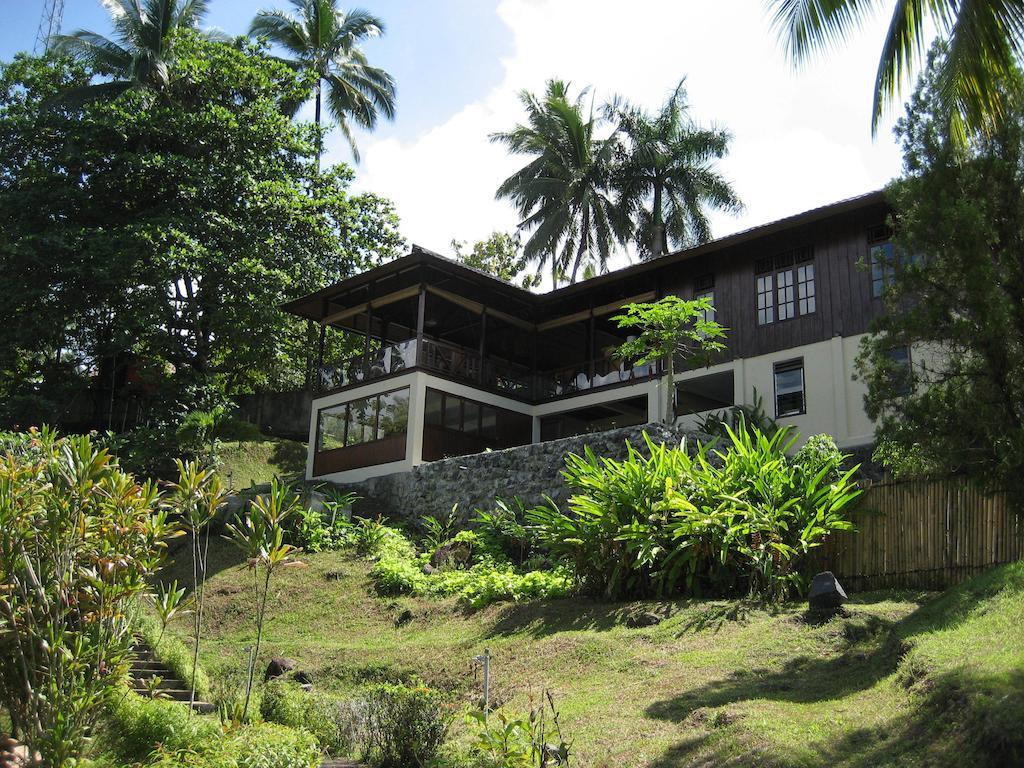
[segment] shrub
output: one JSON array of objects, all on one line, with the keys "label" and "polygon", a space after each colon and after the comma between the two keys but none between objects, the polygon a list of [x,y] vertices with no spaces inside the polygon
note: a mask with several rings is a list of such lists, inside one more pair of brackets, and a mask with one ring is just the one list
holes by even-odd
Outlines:
[{"label": "shrub", "polygon": [[127,691],[107,708],[108,726],[105,730],[109,748],[124,762],[145,762],[156,753],[176,753],[182,751],[201,753],[217,750],[222,737],[220,729],[212,719],[190,715],[187,707],[178,702],[156,699],[147,699]]},{"label": "shrub", "polygon": [[692,456],[686,449],[654,444],[645,434],[648,457],[629,445],[625,460],[598,459],[588,447],[584,456],[569,455],[563,475],[575,492],[565,513],[550,503],[530,511],[530,520],[555,556],[569,563],[577,582],[584,590],[610,598],[692,592],[727,593],[744,587],[752,595],[778,600],[804,585],[798,567],[801,558],[833,531],[851,529],[843,510],[860,493],[850,478],[855,469],[833,478],[831,459],[818,467],[820,440],[813,454],[805,454],[803,465],[787,455],[794,442],[783,427],[770,436],[755,429],[735,432],[727,427],[729,443],[723,451],[702,445]]},{"label": "shrub", "polygon": [[266,685],[261,696],[260,711],[264,720],[303,730],[315,736],[321,748],[334,755],[347,754],[353,746],[351,738],[353,726],[342,717],[344,710],[337,701],[322,693],[304,690],[293,682],[275,679]]},{"label": "shrub", "polygon": [[444,705],[438,693],[422,685],[412,687],[382,684],[370,689],[368,697],[367,726],[367,750],[369,758],[381,768],[409,768],[413,766],[426,766],[434,761],[446,741],[453,717],[452,711]]},{"label": "shrub", "polygon": [[496,498],[492,510],[476,510],[472,519],[482,545],[489,553],[502,555],[518,564],[524,564],[533,554],[534,538],[526,524],[527,508],[520,498],[514,497],[511,502]]},{"label": "shrub", "polygon": [[321,762],[321,752],[313,735],[302,731],[271,723],[244,725],[228,734],[231,750],[236,756],[237,768],[315,768]]}]

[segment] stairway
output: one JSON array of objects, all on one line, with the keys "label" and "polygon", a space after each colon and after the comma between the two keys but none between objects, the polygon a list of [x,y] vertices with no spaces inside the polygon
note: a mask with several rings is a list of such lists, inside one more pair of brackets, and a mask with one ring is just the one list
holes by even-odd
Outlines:
[{"label": "stairway", "polygon": [[[158,697],[188,704],[191,694],[190,686],[185,682],[175,677],[168,667],[159,661],[148,646],[141,638],[137,638],[133,651],[134,658],[130,672],[132,689],[141,696],[149,698],[152,694],[150,685],[153,685]],[[202,713],[211,713],[215,710],[213,704],[196,700],[192,705],[194,711]],[[152,683],[154,678],[159,678],[159,682]]]}]

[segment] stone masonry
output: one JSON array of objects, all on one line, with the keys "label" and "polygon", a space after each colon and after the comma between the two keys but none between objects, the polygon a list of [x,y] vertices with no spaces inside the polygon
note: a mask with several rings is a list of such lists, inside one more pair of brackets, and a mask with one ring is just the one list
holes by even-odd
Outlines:
[{"label": "stone masonry", "polygon": [[547,494],[560,505],[567,500],[569,493],[561,474],[566,456],[571,453],[582,454],[588,444],[597,456],[620,459],[626,456],[626,441],[646,453],[642,433],[645,429],[653,441],[676,445],[685,437],[691,446],[711,438],[705,435],[662,424],[648,424],[641,427],[629,427],[502,450],[446,459],[421,465],[408,472],[379,477],[346,486],[365,499],[355,510],[357,514],[383,513],[389,516],[417,520],[426,515],[445,517],[457,502],[459,518],[466,519],[478,508],[490,508],[495,498],[510,500],[517,496],[528,505],[539,504]]}]

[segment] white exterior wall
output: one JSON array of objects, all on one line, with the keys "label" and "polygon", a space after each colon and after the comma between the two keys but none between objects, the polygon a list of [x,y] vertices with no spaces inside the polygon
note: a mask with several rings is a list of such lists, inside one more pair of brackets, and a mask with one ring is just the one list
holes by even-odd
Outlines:
[{"label": "white exterior wall", "polygon": [[[801,441],[815,434],[826,433],[832,435],[841,449],[872,443],[874,428],[864,411],[863,398],[867,388],[862,381],[854,381],[855,363],[862,335],[841,337],[745,359],[741,359],[676,375],[676,382],[731,370],[734,375],[734,403],[753,404],[755,390],[762,400],[764,411],[770,416],[775,417],[774,365],[802,357],[803,362],[806,414],[778,419],[779,424],[791,426],[801,434]],[[702,414],[682,416],[677,422],[694,427]]]},{"label": "white exterior wall", "polygon": [[[761,397],[766,414],[775,417],[774,364],[798,358],[803,358],[806,414],[778,419],[780,424],[790,425],[800,432],[801,441],[817,433],[830,433],[842,449],[869,444],[873,439],[873,425],[864,412],[863,397],[867,389],[862,382],[854,380],[855,362],[862,335],[821,342],[677,374],[676,382],[732,370],[734,377],[733,403],[753,404],[755,389]],[[424,371],[414,371],[401,376],[370,382],[365,385],[313,400],[306,471],[306,478],[311,480],[316,439],[317,414],[320,409],[369,395],[409,386],[410,394],[406,457],[403,461],[354,469],[321,477],[334,482],[357,482],[372,477],[407,471],[422,463],[423,416],[426,389],[430,387],[497,407],[531,416],[533,420],[533,442],[539,442],[541,417],[642,395],[648,398],[648,417],[650,421],[662,421],[666,399],[663,380],[645,380],[635,384],[582,393],[573,397],[534,405],[434,376]],[[702,413],[681,417],[676,421],[685,426],[694,427]]]}]

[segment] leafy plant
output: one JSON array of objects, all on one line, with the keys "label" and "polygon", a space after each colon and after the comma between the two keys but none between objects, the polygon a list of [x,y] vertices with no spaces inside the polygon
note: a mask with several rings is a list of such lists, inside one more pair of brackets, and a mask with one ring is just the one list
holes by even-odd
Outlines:
[{"label": "leafy plant", "polygon": [[776,422],[764,409],[763,399],[755,388],[753,394],[753,403],[736,405],[722,411],[708,414],[698,421],[697,429],[706,434],[717,437],[728,438],[728,429],[734,432],[754,430],[769,435],[774,434],[778,430],[779,426]]},{"label": "leafy plant", "polygon": [[430,515],[422,516],[421,525],[424,531],[422,542],[424,549],[430,552],[436,551],[440,547],[451,539],[454,533],[457,520],[457,513],[458,505],[456,502],[452,507],[449,513],[442,520]]},{"label": "leafy plant", "polygon": [[184,610],[183,600],[185,593],[185,587],[178,588],[176,579],[169,584],[158,583],[156,592],[150,595],[149,597],[155,608],[160,625],[160,634],[155,642],[159,645],[162,640],[168,626],[177,616],[182,614]]},{"label": "leafy plant", "polygon": [[314,691],[305,691],[295,683],[287,680],[272,680],[264,687],[260,699],[260,713],[264,721],[272,722],[303,730],[315,736],[321,748],[333,755],[347,755],[354,745],[352,736],[356,728],[342,716],[349,711],[340,706],[338,702],[325,694]]},{"label": "leafy plant", "polygon": [[[243,551],[253,576],[253,617],[256,631],[253,659],[259,658],[271,578],[280,568],[295,564],[296,547],[284,542],[284,525],[300,506],[298,498],[287,486],[274,479],[268,493],[255,498],[240,519],[228,526],[229,536]],[[242,721],[247,719],[252,690],[255,665],[249,667]]]},{"label": "leafy plant", "polygon": [[439,693],[422,685],[413,686],[382,684],[371,689],[368,696],[368,712],[367,721],[368,751],[373,761],[381,768],[408,768],[412,766],[424,767],[432,764],[446,741],[453,718],[453,712],[443,702]]},{"label": "leafy plant", "polygon": [[104,450],[97,450],[89,437],[60,438],[48,429],[34,434],[19,453],[0,456],[0,697],[20,739],[48,765],[73,765],[80,756],[85,738],[96,722],[100,706],[126,676],[133,640],[129,608],[163,561],[166,540],[175,533],[168,506],[161,504],[155,484],[139,484]]},{"label": "leafy plant", "polygon": [[324,489],[325,497],[320,504],[321,509],[315,509],[309,505],[301,505],[287,526],[288,540],[305,551],[313,553],[341,549],[352,545],[356,539],[353,525],[348,518],[353,503],[359,499],[357,494],[350,492],[344,492],[332,486]]},{"label": "leafy plant", "polygon": [[539,704],[532,706],[528,714],[520,716],[512,715],[502,710],[489,714],[479,711],[471,712],[468,718],[475,731],[472,747],[474,753],[484,759],[486,765],[492,768],[553,768],[570,765],[571,744],[566,742],[561,731],[559,714],[555,706],[553,697],[549,691],[543,691]]},{"label": "leafy plant", "polygon": [[523,501],[517,496],[510,501],[495,499],[493,508],[489,510],[476,509],[471,521],[475,527],[485,550],[489,552],[504,555],[516,563],[523,564],[532,553],[532,536],[525,524],[527,508]]},{"label": "leafy plant", "polygon": [[380,516],[376,518],[354,518],[353,522],[356,552],[362,556],[371,556],[377,554],[385,539],[385,527]]}]

